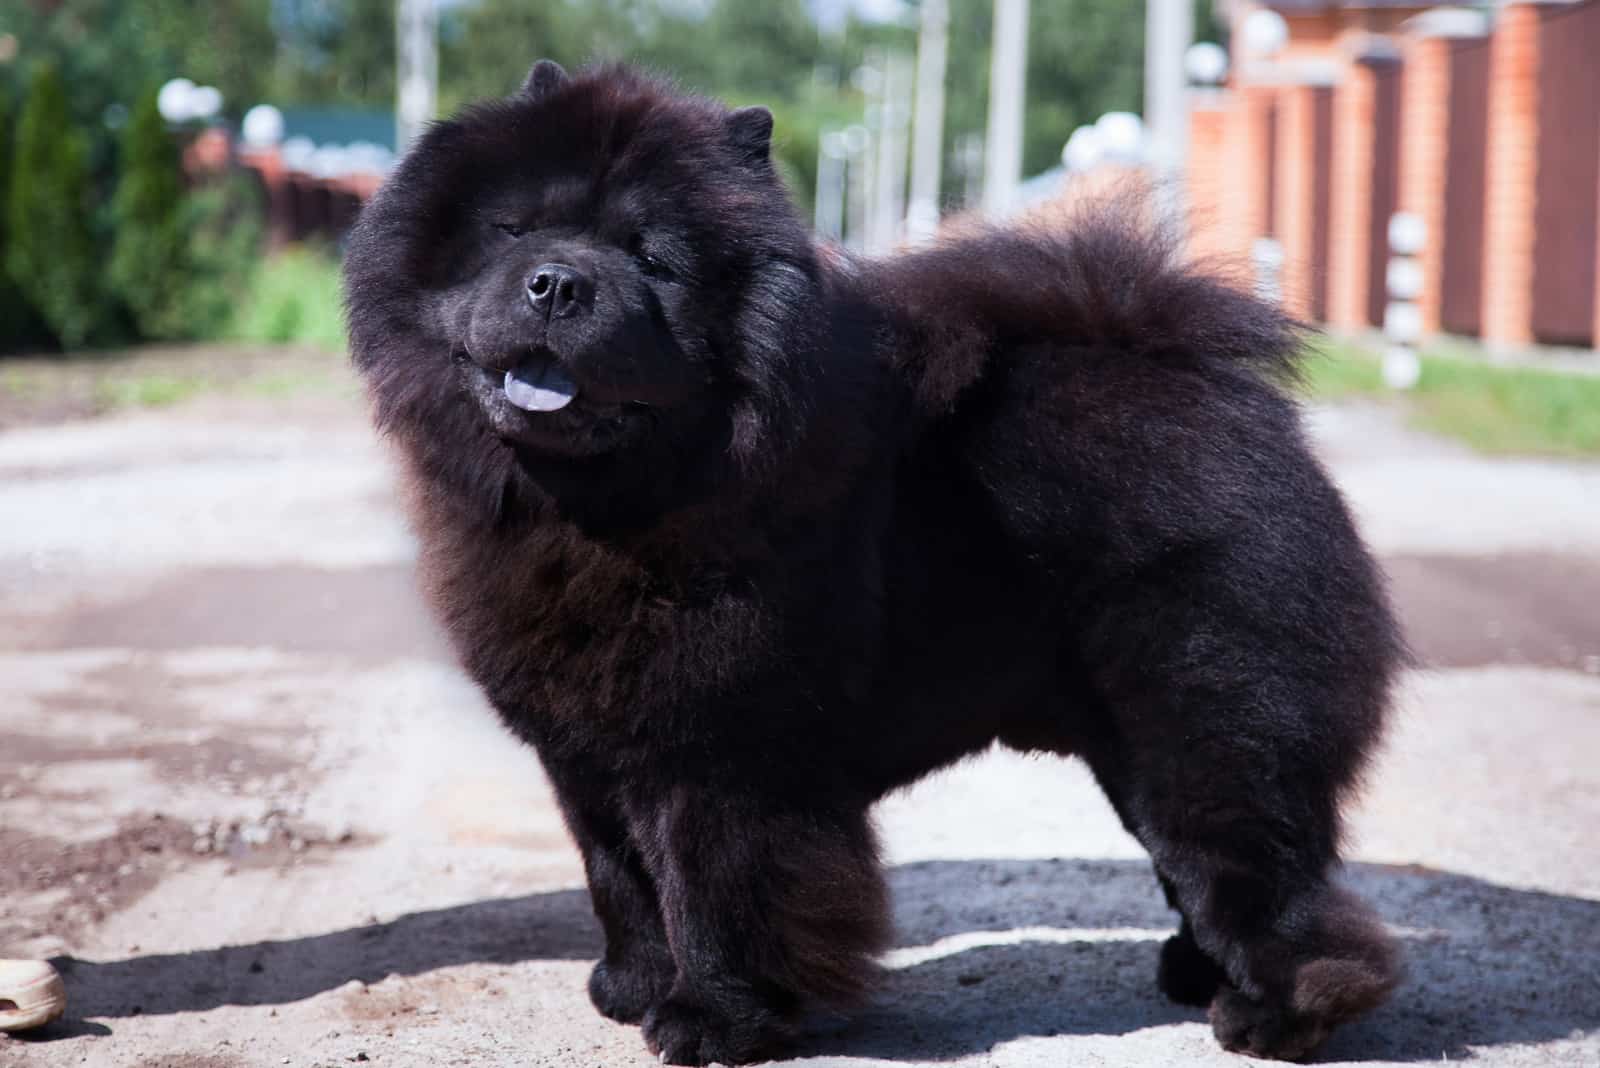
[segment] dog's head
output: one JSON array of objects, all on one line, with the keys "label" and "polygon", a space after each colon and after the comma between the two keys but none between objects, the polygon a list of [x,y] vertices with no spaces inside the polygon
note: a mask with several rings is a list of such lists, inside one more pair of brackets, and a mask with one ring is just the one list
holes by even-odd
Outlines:
[{"label": "dog's head", "polygon": [[515,95],[473,106],[428,130],[361,214],[346,257],[346,302],[354,358],[368,381],[381,425],[426,452],[455,455],[464,449],[496,449],[539,465],[704,448],[756,455],[794,402],[794,343],[815,303],[818,276],[811,244],[769,160],[772,117],[763,108],[730,109],[621,67],[603,67],[571,78],[556,63],[540,61]]}]

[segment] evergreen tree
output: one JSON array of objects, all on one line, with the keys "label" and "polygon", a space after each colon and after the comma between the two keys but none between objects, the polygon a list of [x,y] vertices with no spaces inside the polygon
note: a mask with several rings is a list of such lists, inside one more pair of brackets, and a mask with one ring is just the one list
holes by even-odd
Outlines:
[{"label": "evergreen tree", "polygon": [[61,80],[54,68],[45,64],[36,71],[19,119],[12,177],[6,209],[5,265],[12,278],[65,348],[72,349],[103,338],[112,322],[99,277],[101,268],[89,222],[88,174],[84,140],[71,121]]},{"label": "evergreen tree", "polygon": [[7,201],[12,173],[12,151],[15,135],[15,111],[10,93],[0,86],[0,352],[15,352],[43,344],[47,341],[43,325],[23,294],[12,280],[3,263],[3,252],[7,246],[6,214],[2,207]]},{"label": "evergreen tree", "polygon": [[108,282],[129,310],[140,335],[151,340],[171,340],[188,336],[190,327],[185,314],[185,297],[189,287],[188,240],[183,227],[185,194],[182,176],[180,151],[158,109],[154,90],[139,99],[124,131],[120,177],[112,203],[115,240],[108,270]]}]

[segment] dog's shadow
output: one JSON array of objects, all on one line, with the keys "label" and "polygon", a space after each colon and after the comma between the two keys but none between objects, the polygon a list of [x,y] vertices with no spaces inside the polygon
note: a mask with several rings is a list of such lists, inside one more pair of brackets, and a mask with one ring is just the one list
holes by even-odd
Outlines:
[{"label": "dog's shadow", "polygon": [[[1170,1005],[1154,988],[1161,934],[1173,925],[1147,865],[1136,861],[1057,861],[942,861],[904,865],[891,871],[899,942],[883,987],[869,1007],[847,1022],[823,1022],[809,1030],[800,1053],[940,1061],[986,1050],[1014,1038],[1063,1034],[1119,1034],[1169,1023],[1203,1020],[1203,1013]],[[1400,930],[1408,958],[1408,979],[1386,1007],[1337,1033],[1318,1059],[1435,1061],[1465,1056],[1470,1048],[1557,1040],[1600,1028],[1600,902],[1500,887],[1474,878],[1428,870],[1354,866],[1346,880]],[[356,979],[373,983],[391,974],[415,975],[466,963],[595,958],[602,947],[585,892],[566,890],[407,914],[393,921],[308,937],[113,961],[59,959],[77,1019],[40,1036],[68,1036],[83,1020],[207,1010],[222,1005],[278,1005],[301,1000]]]}]

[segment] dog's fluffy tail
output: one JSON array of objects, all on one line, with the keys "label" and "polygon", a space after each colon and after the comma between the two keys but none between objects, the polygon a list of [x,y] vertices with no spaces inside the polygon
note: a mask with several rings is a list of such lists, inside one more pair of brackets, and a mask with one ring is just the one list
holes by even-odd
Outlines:
[{"label": "dog's fluffy tail", "polygon": [[1181,239],[1151,222],[1152,212],[1135,197],[1118,197],[1079,205],[1052,222],[1035,221],[1007,227],[957,226],[957,232],[924,250],[870,263],[865,274],[888,307],[894,330],[893,355],[928,410],[947,410],[965,388],[979,380],[997,354],[1029,346],[1115,348],[1133,358],[1236,363],[1277,379],[1293,378],[1303,329],[1277,307],[1251,294],[1248,284],[1219,267],[1190,261],[1183,255]]}]

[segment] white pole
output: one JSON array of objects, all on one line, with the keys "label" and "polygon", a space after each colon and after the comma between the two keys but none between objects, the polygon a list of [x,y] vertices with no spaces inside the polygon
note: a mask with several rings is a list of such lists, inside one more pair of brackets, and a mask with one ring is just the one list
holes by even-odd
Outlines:
[{"label": "white pole", "polygon": [[846,135],[841,131],[827,131],[822,135],[819,150],[814,222],[816,232],[821,237],[838,240],[842,237],[844,224],[846,168],[848,153]]},{"label": "white pole", "polygon": [[865,251],[870,224],[870,164],[873,157],[871,135],[866,126],[849,127],[844,133],[846,157],[846,245],[853,251]]},{"label": "white pole", "polygon": [[1145,55],[1145,125],[1152,162],[1159,176],[1169,181],[1184,165],[1187,152],[1188,119],[1185,95],[1185,54],[1192,43],[1194,32],[1192,0],[1147,0]]},{"label": "white pole", "polygon": [[872,252],[884,252],[898,244],[905,215],[905,192],[907,153],[907,131],[913,82],[913,70],[909,58],[899,52],[885,56],[878,161],[875,174],[876,182]]},{"label": "white pole", "polygon": [[404,153],[424,125],[436,116],[438,74],[437,63],[437,0],[396,0],[397,64],[396,151]]},{"label": "white pole", "polygon": [[943,138],[944,89],[948,38],[948,0],[922,0],[918,51],[910,200],[906,223],[908,240],[920,241],[931,238],[938,226]]},{"label": "white pole", "polygon": [[1390,300],[1386,307],[1383,329],[1388,343],[1382,359],[1382,378],[1391,388],[1404,391],[1413,387],[1420,381],[1421,365],[1417,349],[1421,335],[1421,313],[1417,303],[1424,286],[1423,272],[1418,259],[1427,238],[1427,223],[1416,213],[1398,212],[1391,216],[1387,230],[1388,242],[1391,252],[1386,274],[1386,286]]},{"label": "white pole", "polygon": [[1027,50],[1028,0],[995,0],[984,190],[984,210],[992,219],[1005,215],[1012,206],[1021,177],[1023,120]]},{"label": "white pole", "polygon": [[886,77],[886,57],[880,49],[870,49],[866,54],[863,65],[856,73],[856,82],[864,96],[864,127],[867,139],[856,142],[861,146],[858,154],[852,157],[850,201],[852,248],[869,254],[878,251],[876,243],[880,228],[878,213],[880,202],[878,172],[882,155],[879,144],[884,132],[884,92]]}]

